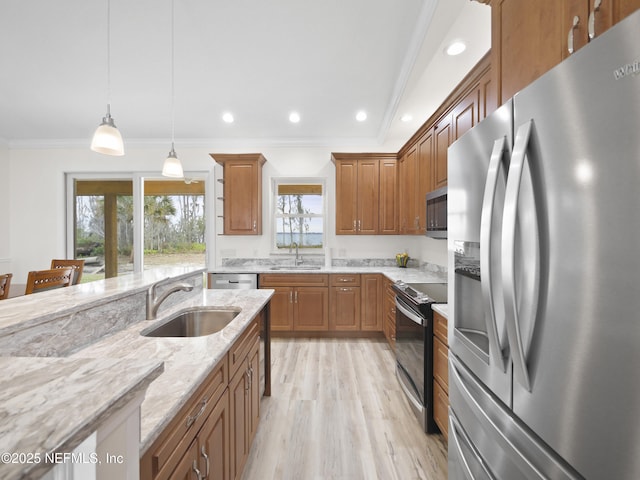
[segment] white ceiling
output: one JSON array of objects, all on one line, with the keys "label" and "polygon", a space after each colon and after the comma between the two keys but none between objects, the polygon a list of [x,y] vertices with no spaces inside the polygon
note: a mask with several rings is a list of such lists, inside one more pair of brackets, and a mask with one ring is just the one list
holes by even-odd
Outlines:
[{"label": "white ceiling", "polygon": [[[390,141],[405,142],[490,46],[490,8],[467,0],[175,0],[175,147],[251,142],[299,145],[378,145]],[[0,0],[0,138],[11,146],[46,145],[86,145],[107,110],[107,0]],[[111,0],[111,113],[127,145],[160,145],[169,143],[171,132],[171,0]],[[457,58],[446,57],[441,53],[445,43],[454,38],[465,38],[471,47]],[[287,114],[294,109],[301,114],[300,124],[289,123]],[[369,119],[361,123],[354,120],[357,110],[366,110]],[[221,120],[223,112],[232,112],[236,121],[228,125]],[[398,119],[404,112],[413,113],[414,120],[405,124]]]}]

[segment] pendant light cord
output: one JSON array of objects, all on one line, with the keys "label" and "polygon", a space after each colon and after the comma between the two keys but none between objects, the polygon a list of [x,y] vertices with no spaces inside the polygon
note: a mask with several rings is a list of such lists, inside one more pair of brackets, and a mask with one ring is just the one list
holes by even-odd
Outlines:
[{"label": "pendant light cord", "polygon": [[110,89],[111,91],[110,82],[110,59],[111,55],[110,40],[110,0],[107,0],[107,97],[108,111],[110,108]]},{"label": "pendant light cord", "polygon": [[175,101],[174,84],[174,12],[175,8],[174,5],[176,1],[172,0],[171,5],[172,9],[171,12],[171,53],[170,57],[171,65],[171,114],[172,122],[171,127],[172,151],[174,147],[175,127],[175,112],[174,105]]}]

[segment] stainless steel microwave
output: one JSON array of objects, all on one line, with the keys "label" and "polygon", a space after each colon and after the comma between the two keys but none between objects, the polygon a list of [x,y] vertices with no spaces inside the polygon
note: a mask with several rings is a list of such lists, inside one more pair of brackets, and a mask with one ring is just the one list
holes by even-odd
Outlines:
[{"label": "stainless steel microwave", "polygon": [[443,187],[426,194],[426,236],[428,237],[446,239],[447,237],[447,187]]}]

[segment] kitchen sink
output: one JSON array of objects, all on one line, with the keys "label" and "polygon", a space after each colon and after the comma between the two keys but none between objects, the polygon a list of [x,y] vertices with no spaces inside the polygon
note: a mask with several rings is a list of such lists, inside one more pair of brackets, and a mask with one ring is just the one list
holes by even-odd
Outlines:
[{"label": "kitchen sink", "polygon": [[161,324],[141,331],[141,335],[148,337],[196,337],[209,335],[218,332],[228,325],[240,312],[241,308],[215,308],[197,307],[180,312]]},{"label": "kitchen sink", "polygon": [[307,266],[300,265],[296,266],[276,266],[270,267],[270,270],[319,270],[323,267],[317,266]]}]

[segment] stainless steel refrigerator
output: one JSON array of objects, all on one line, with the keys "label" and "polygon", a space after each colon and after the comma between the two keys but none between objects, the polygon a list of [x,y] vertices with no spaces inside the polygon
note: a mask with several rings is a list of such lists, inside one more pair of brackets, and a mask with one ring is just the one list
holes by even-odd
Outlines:
[{"label": "stainless steel refrigerator", "polygon": [[452,145],[449,150],[448,178],[449,344],[449,479],[513,479],[536,478],[640,479],[640,11],[636,12],[531,84]]}]

